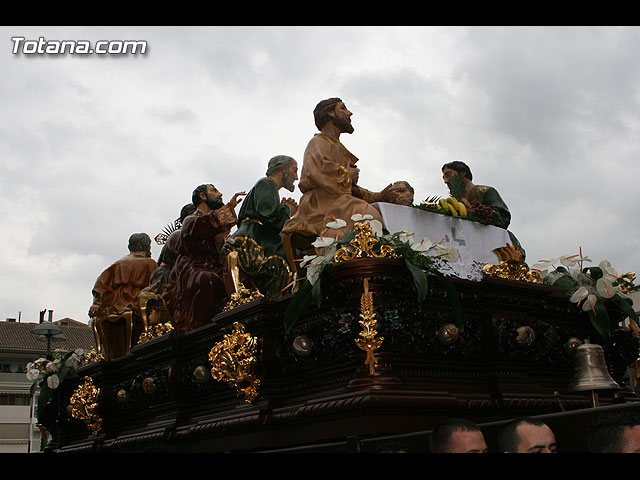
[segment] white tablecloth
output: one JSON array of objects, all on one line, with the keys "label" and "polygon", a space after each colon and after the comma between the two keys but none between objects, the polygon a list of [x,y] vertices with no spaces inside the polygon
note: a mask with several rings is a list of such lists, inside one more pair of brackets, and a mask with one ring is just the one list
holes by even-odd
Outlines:
[{"label": "white tablecloth", "polygon": [[[387,203],[374,203],[373,206],[381,213],[386,229],[391,233],[402,231],[414,234],[414,242],[420,242],[425,236],[433,242],[438,242],[442,239],[441,245],[448,247],[453,246],[458,250],[460,258],[457,262],[436,261],[437,267],[441,273],[471,280],[479,281],[482,277],[481,269],[486,263],[497,264],[498,260],[492,250],[512,243],[507,230],[497,227],[439,214],[415,208]],[[436,251],[432,249],[428,254],[435,255]]]}]

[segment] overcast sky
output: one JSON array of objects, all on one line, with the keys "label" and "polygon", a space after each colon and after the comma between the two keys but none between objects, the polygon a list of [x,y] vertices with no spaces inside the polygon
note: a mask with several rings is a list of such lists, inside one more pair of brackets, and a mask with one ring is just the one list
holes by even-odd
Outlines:
[{"label": "overcast sky", "polygon": [[[54,309],[54,320],[67,316],[86,323],[94,280],[106,267],[126,254],[129,234],[146,231],[152,238],[175,219],[196,185],[214,182],[228,201],[236,191],[247,190],[264,174],[269,157],[287,153],[301,162],[305,146],[316,131],[311,111],[320,99],[340,96],[352,112],[355,132],[340,139],[360,160],[360,184],[377,191],[392,181],[406,178],[415,187],[417,200],[448,193],[441,179],[441,165],[459,159],[471,166],[475,183],[495,186],[513,213],[510,228],[524,245],[530,265],[541,259],[577,253],[579,248],[596,264],[607,258],[619,272],[640,271],[640,224],[637,213],[640,170],[640,62],[640,27],[22,27],[0,27],[0,189],[0,320],[10,317],[37,322],[39,309]],[[52,41],[146,40],[147,52],[135,55],[69,55],[12,53],[16,44],[11,37]],[[156,260],[161,247],[153,243],[152,254]]]}]

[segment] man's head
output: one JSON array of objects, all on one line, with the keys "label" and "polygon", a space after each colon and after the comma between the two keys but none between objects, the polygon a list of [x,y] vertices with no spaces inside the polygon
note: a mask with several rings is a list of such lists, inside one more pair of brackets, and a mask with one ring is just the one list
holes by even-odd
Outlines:
[{"label": "man's head", "polygon": [[195,212],[196,208],[196,207],[193,203],[189,203],[184,205],[180,211],[180,215],[178,219],[179,223],[182,224],[187,216],[188,216]]},{"label": "man's head", "polygon": [[128,243],[128,248],[131,253],[136,252],[145,252],[149,257],[151,254],[151,238],[145,233],[135,233],[130,236]]},{"label": "man's head", "polygon": [[341,99],[336,97],[337,98],[329,98],[318,103],[313,112],[315,124],[318,130],[322,130],[326,123],[331,122],[337,128],[340,133],[353,133],[354,129],[350,118],[352,114],[346,107],[344,103]]},{"label": "man's head", "polygon": [[640,413],[636,410],[621,410],[623,411],[611,412],[601,415],[591,424],[588,439],[588,451],[591,453],[640,453]]},{"label": "man's head", "polygon": [[224,205],[222,198],[222,193],[218,191],[214,185],[210,184],[204,184],[197,187],[192,194],[192,202],[195,207],[198,207],[202,202],[206,203],[209,208],[213,210],[216,210]]},{"label": "man's head", "polygon": [[406,181],[397,181],[392,184],[393,190],[396,196],[396,203],[402,205],[411,206],[414,201],[414,190],[412,186]]},{"label": "man's head", "polygon": [[278,155],[269,160],[266,176],[269,177],[277,175],[282,171],[282,186],[289,191],[293,192],[295,188],[294,183],[298,178],[297,169],[297,164],[296,160],[289,156],[283,155]]},{"label": "man's head", "polygon": [[499,433],[498,438],[498,443],[500,451],[506,453],[557,453],[557,445],[554,433],[544,422],[538,419],[530,418],[521,418],[510,422],[503,427]]},{"label": "man's head", "polygon": [[474,180],[470,168],[464,162],[460,161],[455,161],[444,164],[442,168],[443,176],[444,183],[448,185],[453,177],[458,175],[462,175],[466,180],[470,181]]},{"label": "man's head", "polygon": [[481,430],[472,422],[465,419],[451,418],[441,423],[432,431],[430,439],[430,449],[431,453],[488,453],[487,445]]}]

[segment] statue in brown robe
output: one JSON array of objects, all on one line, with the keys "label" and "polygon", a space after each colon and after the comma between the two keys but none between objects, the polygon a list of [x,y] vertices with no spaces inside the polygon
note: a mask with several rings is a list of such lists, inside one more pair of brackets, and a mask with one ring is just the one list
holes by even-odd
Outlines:
[{"label": "statue in brown robe", "polygon": [[192,196],[193,202],[197,207],[195,213],[186,217],[181,228],[177,248],[179,255],[170,274],[164,297],[172,317],[172,324],[178,332],[187,332],[211,322],[212,318],[221,311],[228,299],[223,279],[221,248],[232,227],[237,223],[237,217],[234,209],[240,201],[239,196],[246,192],[236,193],[230,202],[225,205],[222,201],[222,195],[212,184],[197,187]]},{"label": "statue in brown robe", "polygon": [[340,134],[354,132],[350,118],[352,114],[338,97],[321,101],[314,110],[315,123],[320,132],[311,139],[305,150],[299,185],[302,194],[296,214],[286,222],[283,228],[283,234],[298,234],[308,237],[322,236],[326,231],[326,224],[340,218],[348,223],[344,230],[332,230],[329,235],[339,239],[353,228],[352,214],[368,214],[382,223],[382,216],[370,203],[381,201],[394,202],[395,198],[390,185],[380,192],[373,192],[357,185],[358,175],[357,159],[339,140]]},{"label": "statue in brown robe", "polygon": [[139,312],[138,297],[140,291],[149,285],[150,277],[157,267],[156,261],[151,258],[151,239],[146,233],[137,233],[132,235],[129,240],[129,254],[117,261],[101,273],[97,279],[92,291],[93,297],[93,303],[89,310],[98,349],[100,353],[104,352],[107,359],[117,358],[128,353],[131,346],[132,338],[136,338],[136,327],[141,331],[134,321],[134,314]]}]

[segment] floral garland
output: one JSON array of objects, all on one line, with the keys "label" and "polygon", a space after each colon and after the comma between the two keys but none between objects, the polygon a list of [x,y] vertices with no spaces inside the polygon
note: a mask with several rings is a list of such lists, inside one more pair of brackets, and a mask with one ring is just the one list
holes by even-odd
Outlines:
[{"label": "floral garland", "polygon": [[43,413],[43,408],[50,400],[54,390],[56,389],[68,374],[73,373],[82,365],[85,359],[86,353],[83,349],[77,349],[73,351],[55,350],[51,356],[51,359],[41,358],[27,364],[26,371],[26,376],[28,380],[33,382],[30,390],[29,399],[33,396],[37,388],[40,387],[40,393],[38,399],[38,411]]},{"label": "floral garland", "polygon": [[592,261],[587,257],[583,257],[581,247],[579,253],[574,255],[566,255],[548,260],[541,260],[530,268],[539,272],[543,279],[543,284],[552,285],[558,287],[569,297],[570,302],[574,303],[584,311],[588,312],[592,325],[604,339],[611,339],[612,326],[609,317],[609,308],[616,308],[633,320],[634,326],[637,321],[637,316],[632,306],[632,301],[628,294],[633,285],[635,274],[631,272],[619,275],[608,260],[601,261],[598,266],[585,267],[583,263]]},{"label": "floral garland", "polygon": [[[390,234],[383,232],[383,227],[380,221],[376,220],[370,214],[354,214],[350,219],[358,225],[364,224],[369,228],[377,242],[376,247],[377,251],[390,247],[394,251],[397,258],[403,258],[407,267],[411,273],[417,290],[418,301],[422,302],[426,297],[428,289],[428,276],[433,276],[439,279],[447,291],[447,296],[451,299],[454,316],[459,327],[462,331],[461,312],[457,292],[451,282],[434,267],[430,252],[446,261],[456,262],[459,258],[459,253],[455,247],[446,247],[441,245],[443,239],[436,243],[426,237],[415,243],[414,233],[401,231]],[[306,269],[306,279],[292,299],[285,315],[285,328],[287,332],[294,324],[298,317],[313,298],[320,306],[321,300],[321,277],[327,266],[336,262],[336,253],[345,248],[352,249],[351,243],[356,237],[355,230],[344,232],[347,222],[342,219],[336,219],[326,224],[326,229],[312,244],[316,249],[316,255],[305,255],[301,261],[300,266]],[[328,233],[332,230],[342,230],[345,235],[339,240]],[[298,278],[294,275],[294,285]]]}]

